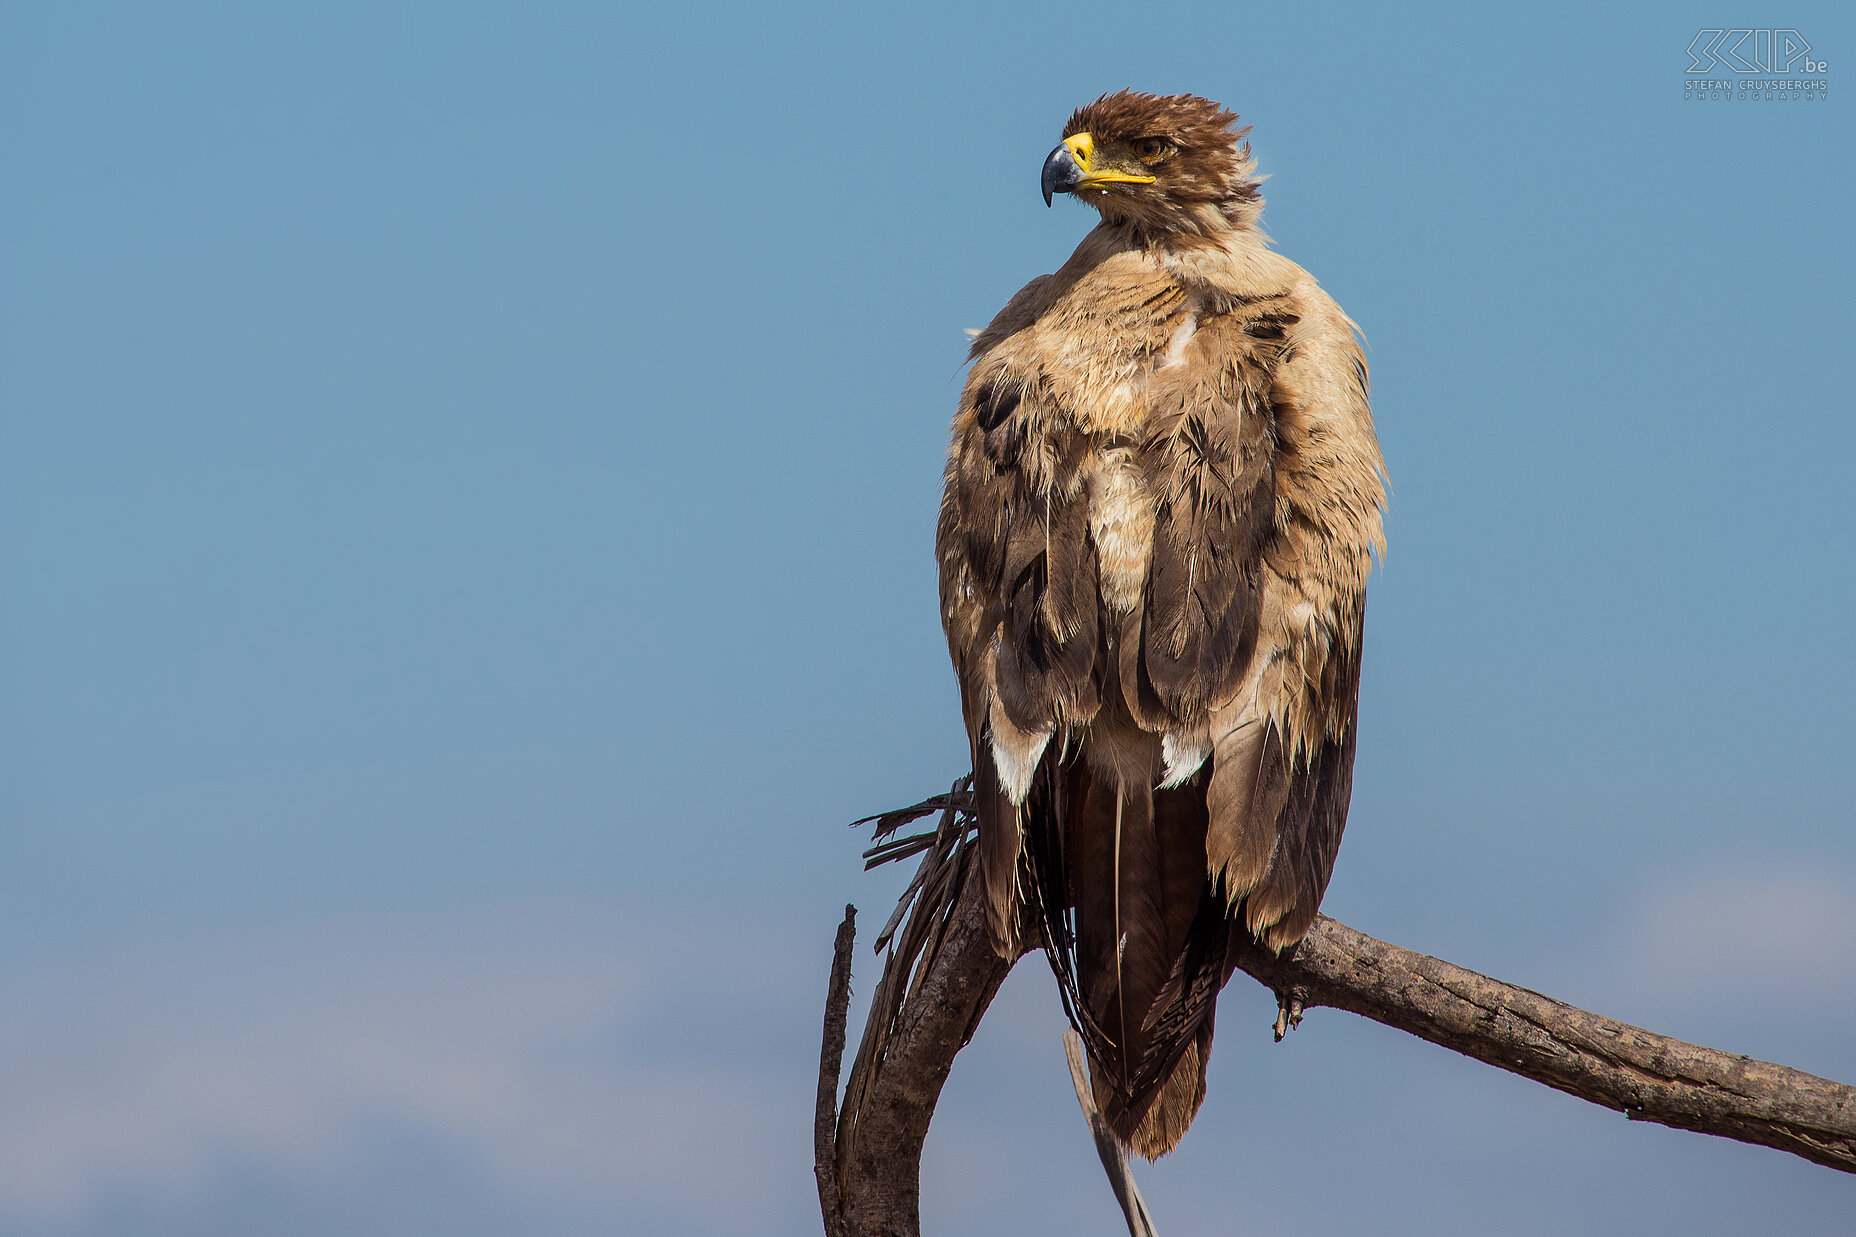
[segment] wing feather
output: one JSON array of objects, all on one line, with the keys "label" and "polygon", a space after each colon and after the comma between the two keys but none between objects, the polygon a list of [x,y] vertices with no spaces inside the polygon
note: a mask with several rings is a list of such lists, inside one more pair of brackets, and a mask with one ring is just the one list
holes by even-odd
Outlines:
[{"label": "wing feather", "polygon": [[1157,370],[1149,386],[1150,412],[1141,460],[1157,505],[1140,647],[1143,674],[1168,716],[1183,726],[1201,723],[1211,705],[1229,696],[1241,680],[1256,643],[1260,559],[1274,519],[1266,358],[1259,355],[1259,343],[1226,318],[1214,318],[1193,333],[1177,363]]}]

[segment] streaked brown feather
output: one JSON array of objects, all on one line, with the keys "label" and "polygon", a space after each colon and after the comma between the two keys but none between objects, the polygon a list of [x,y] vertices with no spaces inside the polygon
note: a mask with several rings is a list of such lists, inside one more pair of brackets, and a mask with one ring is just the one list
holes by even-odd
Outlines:
[{"label": "streaked brown feather", "polygon": [[1344,829],[1350,800],[1357,725],[1353,715],[1359,679],[1358,635],[1353,656],[1333,660],[1336,709],[1346,711],[1339,738],[1324,737],[1307,763],[1292,772],[1276,826],[1284,845],[1266,883],[1250,896],[1244,918],[1251,932],[1271,948],[1284,949],[1300,940],[1313,923],[1330,878]]},{"label": "streaked brown feather", "polygon": [[1080,498],[1060,502],[1046,497],[1046,521],[1021,520],[1010,534],[1006,551],[1002,592],[1006,600],[1004,630],[997,653],[996,684],[1001,702],[1015,723],[1027,729],[1046,728],[1066,719],[1093,715],[1098,694],[1094,670],[1100,644],[1099,608],[1095,603],[1094,557]]},{"label": "streaked brown feather", "polygon": [[1174,721],[1147,673],[1147,663],[1143,653],[1146,643],[1144,632],[1145,616],[1144,612],[1134,612],[1110,618],[1117,621],[1114,669],[1114,695],[1119,705],[1126,709],[1131,719],[1144,730],[1158,732],[1167,729]]},{"label": "streaked brown feather", "polygon": [[1023,853],[1023,841],[1019,818],[1021,809],[1013,805],[1002,790],[988,751],[975,754],[974,793],[976,812],[979,818],[978,846],[989,924],[1000,956],[1014,961],[1019,955],[1023,916],[1018,884]]},{"label": "streaked brown feather", "polygon": [[1246,703],[1214,711],[1212,765],[1206,793],[1210,825],[1207,847],[1209,876],[1232,908],[1265,880],[1275,859],[1278,845],[1277,813],[1288,794],[1287,767],[1281,756],[1280,734],[1272,744],[1270,723]]}]

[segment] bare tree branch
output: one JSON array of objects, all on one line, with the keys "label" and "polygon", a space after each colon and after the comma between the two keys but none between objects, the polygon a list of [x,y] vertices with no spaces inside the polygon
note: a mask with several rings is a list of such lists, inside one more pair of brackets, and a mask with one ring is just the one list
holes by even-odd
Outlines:
[{"label": "bare tree branch", "polygon": [[[1276,992],[1280,1007],[1278,1039],[1312,1006],[1342,1008],[1622,1113],[1627,1117],[1782,1149],[1829,1167],[1856,1173],[1856,1089],[1802,1072],[1661,1036],[1372,938],[1324,916],[1289,958],[1253,946],[1238,958],[1238,967]],[[877,945],[889,949],[859,1051],[833,1122],[830,1090],[843,1046],[844,980],[834,957],[815,1133],[827,1237],[915,1237],[919,1232],[919,1161],[933,1109],[952,1065],[1011,966],[993,947],[977,880],[966,879],[974,863],[969,788],[964,778],[948,793],[875,819],[877,845],[865,853],[870,865],[921,853],[923,863]],[[942,818],[934,831],[890,841],[901,826],[939,811]],[[1136,1193],[1122,1204],[1133,1232],[1146,1215]],[[837,958],[849,958],[850,917],[840,929]],[[835,1124],[833,1163],[827,1174],[825,1130]],[[1112,1156],[1103,1152],[1104,1167],[1116,1182]]]},{"label": "bare tree branch", "polygon": [[[870,866],[921,853],[921,865],[875,945],[888,953],[836,1119],[835,1160],[838,1212],[824,1212],[827,1237],[915,1237],[919,1232],[919,1161],[934,1108],[957,1051],[965,1045],[1011,966],[993,947],[978,880],[965,879],[975,863],[967,779],[960,779],[949,793],[859,824],[875,822],[877,844],[865,853]],[[885,841],[902,826],[937,811],[941,816],[936,830],[897,842]]]},{"label": "bare tree branch", "polygon": [[981,1016],[1011,967],[993,948],[977,881],[966,882],[933,966],[909,998],[886,1044],[882,1066],[872,1071],[854,1113],[846,1103],[839,1120],[838,1149],[844,1231],[854,1237],[914,1237],[919,1231],[919,1161],[934,1109],[957,1052],[967,1043]]},{"label": "bare tree branch", "polygon": [[1133,1176],[1129,1163],[1127,1146],[1116,1136],[1096,1104],[1089,1079],[1083,1043],[1080,1035],[1072,1028],[1064,1033],[1063,1042],[1074,1088],[1102,1164],[1132,1237],[1157,1237],[1153,1222]]},{"label": "bare tree branch", "polygon": [[836,1156],[837,1087],[846,1037],[856,910],[847,904],[844,919],[837,930],[824,1019],[822,1047],[815,1110],[815,1173],[827,1237],[844,1237]]},{"label": "bare tree branch", "polygon": [[1640,1120],[1777,1148],[1846,1172],[1856,1172],[1856,1089],[1791,1068],[1684,1042],[1613,1020],[1428,956],[1380,941],[1323,915],[1290,959],[1278,958],[1259,945],[1240,956],[1238,967],[1274,990],[1292,1009],[1320,1005],[1347,1010]]}]

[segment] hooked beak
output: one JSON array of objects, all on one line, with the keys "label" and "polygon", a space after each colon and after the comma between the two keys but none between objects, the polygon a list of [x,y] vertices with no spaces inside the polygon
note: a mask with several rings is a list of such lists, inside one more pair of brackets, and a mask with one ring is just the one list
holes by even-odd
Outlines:
[{"label": "hooked beak", "polygon": [[1054,194],[1071,192],[1084,181],[1084,173],[1073,155],[1071,147],[1067,141],[1052,150],[1043,165],[1041,176],[1041,189],[1047,207],[1052,204]]}]

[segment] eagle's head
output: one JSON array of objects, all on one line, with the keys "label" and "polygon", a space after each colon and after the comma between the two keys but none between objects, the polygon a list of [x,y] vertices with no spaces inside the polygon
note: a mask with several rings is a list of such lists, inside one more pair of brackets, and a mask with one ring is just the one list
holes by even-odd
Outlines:
[{"label": "eagle's head", "polygon": [[1155,233],[1204,233],[1219,226],[1252,227],[1262,206],[1245,129],[1232,129],[1239,117],[1218,103],[1193,95],[1157,95],[1126,90],[1104,96],[1074,111],[1063,132],[1064,140],[1048,155],[1042,170],[1042,189],[1047,205],[1056,192],[1070,193],[1097,208],[1107,222],[1128,224]]}]

